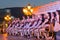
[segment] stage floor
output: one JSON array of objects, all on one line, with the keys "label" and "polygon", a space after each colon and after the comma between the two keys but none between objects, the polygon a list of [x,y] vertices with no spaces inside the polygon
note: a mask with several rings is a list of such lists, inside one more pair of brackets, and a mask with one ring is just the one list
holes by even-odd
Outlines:
[{"label": "stage floor", "polygon": [[32,38],[28,38],[17,36],[13,36],[5,34],[0,34],[0,40],[38,40],[40,39]]}]

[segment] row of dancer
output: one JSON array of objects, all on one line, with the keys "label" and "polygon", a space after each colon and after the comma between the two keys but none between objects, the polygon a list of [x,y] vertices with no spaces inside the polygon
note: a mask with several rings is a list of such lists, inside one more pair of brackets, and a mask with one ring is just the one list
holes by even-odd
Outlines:
[{"label": "row of dancer", "polygon": [[[58,13],[56,12],[56,16],[54,16],[55,13],[51,13],[51,19],[50,19],[50,16],[49,16],[50,14],[42,14],[42,15],[38,15],[38,16],[36,16],[34,15],[34,16],[32,16],[32,18],[27,17],[27,19],[26,19],[23,17],[23,20],[21,20],[18,18],[18,19],[15,19],[12,21],[12,23],[9,24],[9,27],[7,28],[7,32],[12,33],[14,35],[14,34],[17,34],[19,32],[21,34],[21,36],[27,35],[28,32],[28,35],[32,34],[30,32],[32,32],[33,33],[34,32],[36,34],[36,32],[38,32],[38,34],[39,34],[39,31],[38,30],[40,28],[42,27],[43,28],[45,24],[47,24],[51,22],[53,23],[53,20],[56,20],[57,19],[57,21],[59,22],[59,16]],[[39,35],[37,36],[39,38]],[[36,30],[37,29],[37,31]],[[35,31],[35,32],[34,31]]]}]

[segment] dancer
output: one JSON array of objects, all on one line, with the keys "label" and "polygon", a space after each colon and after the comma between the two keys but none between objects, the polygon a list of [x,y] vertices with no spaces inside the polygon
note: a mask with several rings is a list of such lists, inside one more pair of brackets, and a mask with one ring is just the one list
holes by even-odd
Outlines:
[{"label": "dancer", "polygon": [[59,18],[57,10],[56,13],[57,16],[56,17],[54,29],[55,34],[56,38],[54,39],[59,40],[60,40],[60,29]]}]

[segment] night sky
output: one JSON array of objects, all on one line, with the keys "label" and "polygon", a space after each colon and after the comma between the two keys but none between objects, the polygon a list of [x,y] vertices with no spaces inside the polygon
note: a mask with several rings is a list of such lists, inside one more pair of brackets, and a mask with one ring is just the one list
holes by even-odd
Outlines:
[{"label": "night sky", "polygon": [[0,8],[4,8],[11,7],[23,7],[27,5],[29,3],[34,6],[43,5],[51,2],[58,1],[56,0],[0,0]]}]

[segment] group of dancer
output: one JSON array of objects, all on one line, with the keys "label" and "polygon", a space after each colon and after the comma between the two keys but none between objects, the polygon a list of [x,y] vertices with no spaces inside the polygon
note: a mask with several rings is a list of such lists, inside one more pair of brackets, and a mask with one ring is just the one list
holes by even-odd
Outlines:
[{"label": "group of dancer", "polygon": [[[43,14],[37,15],[32,15],[32,17],[31,19],[28,15],[26,20],[24,16],[22,20],[18,19],[20,18],[15,18],[15,19],[11,21],[13,22],[9,22],[8,25],[9,25],[7,29],[6,28],[7,34],[8,32],[11,36],[11,34],[14,35],[20,34],[22,36],[31,37],[35,36],[39,39],[42,38],[46,38],[44,39],[48,40],[48,37],[49,33],[54,32],[52,31],[56,32],[60,30],[58,27],[59,25],[60,27],[59,20],[59,14],[56,10],[56,12],[51,12]],[[50,37],[53,38],[53,36]]]}]

